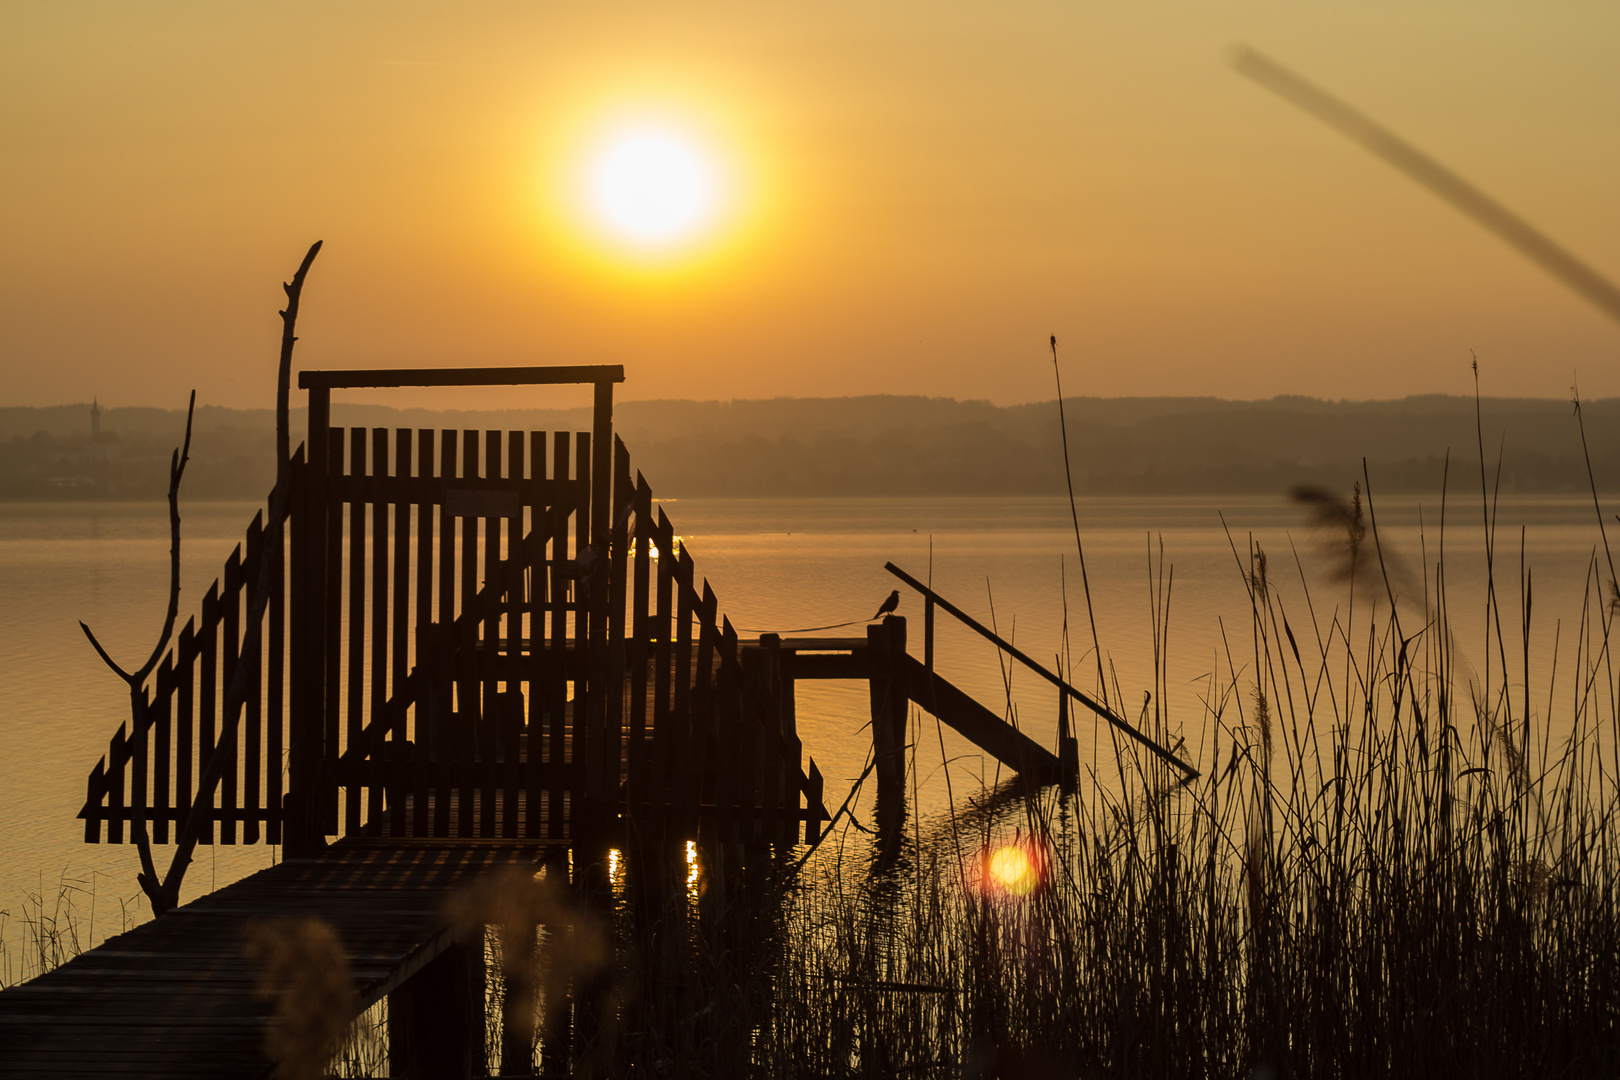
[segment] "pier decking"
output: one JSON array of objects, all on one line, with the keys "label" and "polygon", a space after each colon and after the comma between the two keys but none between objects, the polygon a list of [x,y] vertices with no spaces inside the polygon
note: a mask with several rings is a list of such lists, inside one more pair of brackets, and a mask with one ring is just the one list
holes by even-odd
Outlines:
[{"label": "pier decking", "polygon": [[272,1064],[265,1055],[265,1034],[274,1006],[255,992],[260,972],[245,952],[250,927],[274,917],[320,918],[334,928],[346,951],[362,1010],[400,987],[453,943],[441,913],[452,890],[496,869],[538,864],[543,846],[531,843],[444,841],[403,842],[344,839],[317,858],[288,861],[249,876],[116,937],[47,974],[0,994],[0,1075],[10,1078],[112,1076],[253,1078],[269,1075]]}]

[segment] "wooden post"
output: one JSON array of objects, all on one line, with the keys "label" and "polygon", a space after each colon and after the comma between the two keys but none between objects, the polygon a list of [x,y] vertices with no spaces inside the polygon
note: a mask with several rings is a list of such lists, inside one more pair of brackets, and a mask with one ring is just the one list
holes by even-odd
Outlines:
[{"label": "wooden post", "polygon": [[821,836],[821,824],[824,819],[824,780],[814,759],[810,758],[809,763],[804,798],[806,814],[804,824],[803,843],[814,844],[818,842]]},{"label": "wooden post", "polygon": [[[588,545],[594,558],[577,587],[586,592],[582,604],[587,619],[585,696],[582,701],[576,691],[576,710],[583,708],[583,720],[576,720],[575,765],[581,765],[583,796],[575,802],[569,833],[593,852],[606,846],[616,825],[619,776],[619,731],[609,734],[609,723],[617,723],[622,710],[610,709],[609,699],[622,694],[622,673],[616,672],[610,653],[609,615],[612,569],[608,555],[615,523],[612,501],[613,457],[612,416],[613,378],[601,378],[594,382],[593,427],[590,439],[590,474],[588,531],[580,546]],[[586,464],[583,451],[578,464]]]},{"label": "wooden post", "polygon": [[390,1074],[420,1080],[460,1079],[484,1074],[484,960],[482,937],[463,944],[454,944],[389,995]]},{"label": "wooden post", "polygon": [[774,845],[791,847],[796,840],[798,800],[797,779],[800,767],[801,750],[797,736],[792,681],[785,676],[779,634],[767,633],[759,637],[761,652],[764,658],[769,707],[767,718],[779,735],[783,755],[778,755],[770,742],[766,742],[762,759],[762,804],[765,808],[763,839]]},{"label": "wooden post", "polygon": [[1071,716],[1067,691],[1060,690],[1059,695],[1058,755],[1060,767],[1060,781],[1066,790],[1072,789],[1078,779],[1078,742],[1071,729]]},{"label": "wooden post", "polygon": [[[541,1073],[548,1076],[568,1075],[572,1066],[573,1036],[573,1010],[568,987],[557,982],[548,990],[542,1014],[540,1038]],[[561,846],[547,847],[543,855],[546,882],[562,887],[569,887],[572,867],[569,851]],[[548,926],[549,949],[570,948],[569,929],[565,926]]]},{"label": "wooden post", "polygon": [[925,638],[924,645],[925,657],[924,661],[925,667],[931,677],[934,669],[934,642],[935,606],[933,597],[931,595],[925,598]]},{"label": "wooden post", "polygon": [[613,457],[612,423],[613,383],[610,379],[602,379],[594,383],[592,447],[591,530],[590,542],[599,555],[606,555],[607,539],[612,527],[610,499]]},{"label": "wooden post", "polygon": [[330,419],[330,390],[324,387],[310,387],[306,445],[309,453],[302,471],[301,500],[293,515],[291,602],[292,606],[291,711],[289,730],[288,790],[285,799],[284,845],[286,857],[305,857],[319,852],[324,841],[320,810],[321,764],[324,727],[323,716],[325,693],[326,491],[328,438]]},{"label": "wooden post", "polygon": [[906,654],[906,622],[904,617],[889,615],[882,622],[867,627],[868,637],[870,707],[881,819],[886,816],[882,808],[896,808],[889,813],[903,817],[905,786],[905,754],[909,697],[901,658]]},{"label": "wooden post", "polygon": [[731,838],[738,843],[750,845],[757,841],[756,830],[759,824],[758,800],[761,727],[766,710],[765,691],[764,657],[760,649],[748,648],[739,651],[739,704],[735,725],[729,733],[723,724],[720,745],[727,750],[720,774],[719,801],[731,819]]},{"label": "wooden post", "polygon": [[[576,1075],[590,1075],[594,1070],[609,1075],[617,1074],[611,1069],[615,1048],[611,1043],[617,1034],[611,1021],[614,1010],[611,994],[614,980],[612,964],[603,964],[595,971],[584,974],[575,981],[573,998]],[[585,854],[576,843],[574,850],[574,889],[581,916],[603,927],[613,926],[614,899],[607,869],[608,850],[603,846]]]}]

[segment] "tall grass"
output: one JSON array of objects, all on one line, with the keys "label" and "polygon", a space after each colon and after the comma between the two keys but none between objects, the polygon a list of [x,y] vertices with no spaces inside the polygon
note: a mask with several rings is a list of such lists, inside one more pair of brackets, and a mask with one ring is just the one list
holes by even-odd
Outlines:
[{"label": "tall grass", "polygon": [[98,943],[109,934],[126,931],[139,916],[140,897],[116,897],[120,912],[115,926],[97,922],[99,871],[91,871],[88,877],[72,876],[63,869],[53,889],[46,885],[42,875],[38,891],[25,891],[15,912],[10,908],[0,909],[0,990],[48,973]]},{"label": "tall grass", "polygon": [[[1203,773],[1192,781],[1127,742],[1112,746],[1118,771],[1099,769],[1068,790],[1008,784],[965,801],[940,821],[911,821],[899,850],[859,838],[840,855],[837,837],[801,869],[789,855],[704,847],[692,864],[678,854],[627,866],[598,917],[610,926],[611,974],[571,980],[572,1044],[548,1046],[555,1019],[541,1019],[536,1060],[553,1073],[666,1077],[1612,1077],[1620,1067],[1620,737],[1610,638],[1619,605],[1596,547],[1581,609],[1552,630],[1559,666],[1550,685],[1531,686],[1535,578],[1524,564],[1504,586],[1489,488],[1483,501],[1490,565],[1484,606],[1451,607],[1443,535],[1426,536],[1409,566],[1379,533],[1370,492],[1359,486],[1349,499],[1304,495],[1328,535],[1327,593],[1312,590],[1304,556],[1275,559],[1253,543],[1232,549],[1249,604],[1247,626],[1225,628],[1226,649],[1192,730],[1168,730],[1165,711],[1143,707],[1151,736],[1197,754]],[[1170,597],[1163,568],[1150,565],[1156,641],[1167,624]],[[496,960],[513,946],[494,933]]]},{"label": "tall grass", "polygon": [[[830,873],[802,890],[785,943],[773,1018],[754,1071],[771,1076],[1612,1076],[1620,1066],[1620,818],[1620,751],[1610,637],[1617,606],[1595,555],[1560,687],[1529,687],[1534,578],[1526,567],[1510,592],[1493,577],[1466,639],[1447,603],[1444,552],[1420,577],[1398,573],[1358,489],[1352,502],[1315,498],[1335,533],[1334,571],[1344,590],[1330,611],[1312,594],[1302,565],[1287,600],[1259,546],[1235,551],[1250,600],[1249,627],[1229,636],[1225,668],[1211,682],[1202,724],[1204,774],[1190,784],[1123,744],[1118,783],[1095,777],[1074,792],[1029,792],[967,831],[918,839],[902,876],[855,881]],[[1047,865],[1037,886],[997,884],[985,856],[1015,826]]]}]

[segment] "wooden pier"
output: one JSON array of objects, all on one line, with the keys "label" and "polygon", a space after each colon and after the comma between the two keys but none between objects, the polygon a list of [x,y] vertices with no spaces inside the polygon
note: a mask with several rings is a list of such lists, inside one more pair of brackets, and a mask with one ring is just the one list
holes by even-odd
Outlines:
[{"label": "wooden pier", "polygon": [[[542,852],[540,845],[504,842],[398,842],[345,839],[315,859],[291,861],[263,870],[118,936],[45,975],[0,993],[0,1074],[8,1078],[114,1076],[267,1078],[274,1064],[266,1056],[265,1031],[275,1015],[272,1003],[257,994],[258,971],[243,948],[253,927],[275,917],[320,918],[335,930],[347,953],[359,1010],[389,995],[418,993],[448,968],[440,959],[459,946],[441,914],[453,890],[492,870],[536,864]],[[470,1024],[442,1015],[434,1030],[464,1039]],[[461,1056],[464,1048],[440,1046],[423,1055],[439,1060]]]},{"label": "wooden pier", "polygon": [[[391,994],[398,1017],[466,996],[467,963],[434,960],[454,945],[440,911],[452,890],[495,868],[602,864],[609,848],[657,861],[695,841],[718,863],[732,850],[784,850],[817,840],[827,816],[821,773],[798,740],[793,688],[803,679],[862,679],[869,684],[880,804],[903,807],[908,713],[918,704],[1015,770],[1047,780],[1074,775],[1067,723],[1055,756],[933,670],[934,609],[941,607],[1009,651],[1011,647],[892,566],[925,600],[923,660],[907,652],[905,619],[890,616],[853,638],[739,637],[611,426],[616,367],[304,372],[311,437],[290,460],[287,525],[258,517],[156,670],[151,690],[89,776],[83,811],[86,841],[178,843],[223,844],[280,843],[286,862],[168,912],[23,986],[0,992],[0,1072],[7,1076],[268,1076],[263,1037],[268,1015],[242,951],[249,924],[281,915],[316,916],[334,928],[356,973],[356,1010]],[[590,383],[595,403],[592,432],[445,432],[330,427],[330,392],[344,387]],[[395,1038],[394,1075],[470,1075],[471,1019],[438,1040]],[[1099,707],[1045,670],[1058,687],[1061,718],[1071,698]],[[268,601],[255,607],[252,590],[270,580]]]}]

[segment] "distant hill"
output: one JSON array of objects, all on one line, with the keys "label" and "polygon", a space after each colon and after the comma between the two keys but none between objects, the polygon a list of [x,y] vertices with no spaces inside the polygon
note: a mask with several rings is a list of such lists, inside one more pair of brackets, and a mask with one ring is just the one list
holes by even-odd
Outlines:
[{"label": "distant hill", "polygon": [[[1060,493],[1065,479],[1056,402],[1011,406],[943,398],[867,396],[728,401],[638,401],[617,405],[616,428],[658,493],[673,496],[781,496]],[[1386,401],[1330,401],[1292,396],[1246,402],[1207,398],[1075,398],[1065,400],[1070,458],[1078,493],[1216,494],[1277,492],[1304,482],[1345,489],[1360,475],[1364,456],[1380,491],[1438,491],[1448,449],[1454,484],[1478,477],[1479,436],[1471,397],[1420,396]],[[102,412],[100,441],[91,442],[89,405],[0,409],[0,498],[158,498],[164,493],[169,455],[183,433],[183,411],[111,408]],[[1588,486],[1578,431],[1567,401],[1495,398],[1481,402],[1485,456],[1493,471],[1500,453],[1503,491],[1577,492]],[[272,411],[199,408],[184,494],[195,499],[261,497],[274,482]],[[343,425],[469,429],[586,430],[590,410],[436,411],[335,404],[334,422]],[[1620,399],[1602,399],[1583,405],[1594,470],[1602,490],[1620,490]],[[303,438],[304,411],[294,410],[295,442]]]}]

